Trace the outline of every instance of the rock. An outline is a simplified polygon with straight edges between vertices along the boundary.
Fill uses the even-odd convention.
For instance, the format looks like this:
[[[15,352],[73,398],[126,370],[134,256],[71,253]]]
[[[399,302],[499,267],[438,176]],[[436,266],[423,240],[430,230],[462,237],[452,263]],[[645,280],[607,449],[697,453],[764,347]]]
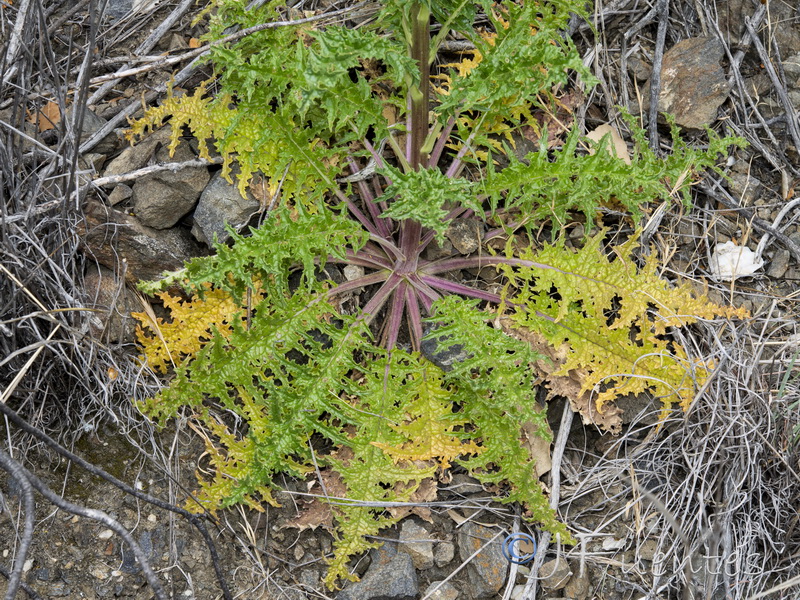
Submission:
[[[428,600],[456,600],[459,596],[459,592],[457,588],[448,582],[436,581],[431,583],[423,594],[422,598],[428,598]]]
[[[800,52],[800,38],[797,27],[797,4],[793,2],[774,2],[769,5],[768,13],[769,31],[769,39],[775,43],[783,56],[790,57]],[[751,0],[715,0],[715,10],[714,14],[718,15],[719,30],[723,32],[731,48],[738,46],[746,32],[745,17],[752,17],[754,10],[754,6]]]
[[[483,485],[475,478],[464,473],[458,473],[453,476],[447,489],[461,496],[466,496],[476,494],[481,494],[485,492]]]
[[[581,576],[576,568],[573,575],[563,589],[563,596],[572,600],[585,600],[590,597],[591,585],[591,581],[587,571]]]
[[[455,555],[455,545],[450,542],[439,542],[434,549],[434,562],[437,567],[444,567],[452,561]]]
[[[466,255],[470,254],[478,250],[483,234],[482,224],[475,219],[453,219],[445,232],[445,236],[452,244],[459,253]]]
[[[127,288],[125,282],[119,279],[113,270],[103,266],[89,265],[84,278],[84,288],[86,295],[86,306],[100,312],[92,313],[90,324],[90,332],[94,338],[109,342],[128,343],[135,339],[136,320],[129,313],[141,310],[141,306],[133,292]]]
[[[112,176],[124,174],[141,168],[147,165],[160,145],[165,145],[169,143],[171,128],[167,126],[154,132],[136,144],[123,150],[118,157],[111,161],[105,170],[104,176]]]
[[[385,544],[370,553],[371,563],[369,568],[361,581],[348,585],[336,596],[336,600],[414,600],[418,597],[419,591],[417,576],[410,556],[404,552],[398,552],[394,544]]]
[[[729,175],[728,187],[731,195],[741,200],[741,206],[752,206],[754,202],[758,199],[761,193],[762,184],[760,180],[746,173],[732,172]]]
[[[454,248],[451,242],[445,238],[440,246],[436,239],[432,240],[425,249],[423,255],[425,259],[431,261],[447,258],[453,255]]]
[[[210,178],[207,167],[191,167],[174,171],[163,171],[142,178],[135,183],[132,190],[132,199],[135,213],[142,224],[157,229],[166,229],[173,226],[194,207]],[[197,158],[185,144],[177,148],[174,155],[170,158],[168,149],[164,146],[157,149],[155,155],[156,160],[161,163],[181,162]]]
[[[482,550],[469,563],[467,567],[472,596],[476,598],[487,598],[495,596],[500,590],[504,584],[509,563],[502,554],[502,536],[495,537],[498,532],[496,529],[470,522],[465,524],[461,529],[458,535],[459,556],[463,562],[478,550]]]
[[[638,546],[639,557],[643,560],[653,561],[658,548],[658,543],[656,540],[648,539]]]
[[[767,276],[774,279],[779,279],[785,276],[789,266],[790,253],[787,249],[778,249],[775,253],[766,272]]]
[[[211,247],[216,234],[218,242],[225,242],[230,236],[226,228],[228,224],[237,229],[248,222],[253,214],[260,210],[261,204],[252,194],[248,193],[246,198],[242,197],[236,186],[230,183],[222,177],[221,172],[217,172],[202,192],[193,217],[194,221],[192,232],[196,239]]]
[[[424,339],[421,343],[421,353],[429,360],[444,371],[448,372],[452,370],[454,365],[464,361],[472,357],[464,348],[462,344],[452,344],[444,350],[444,342],[448,339],[446,335]],[[423,333],[426,336],[437,328],[436,324],[427,322],[423,324]]]
[[[682,41],[671,48],[664,54],[661,73],[661,90],[659,98],[659,111],[673,114],[679,126],[691,129],[701,129],[715,121],[718,108],[726,99],[730,91],[730,86],[720,63],[723,53],[723,45],[715,38],[690,38]],[[649,96],[645,92],[643,106],[645,112],[649,111]],[[645,90],[649,89],[649,81],[645,86]]]
[[[97,202],[90,202],[85,209],[85,222],[79,225],[78,232],[82,238],[81,243],[83,250],[101,264],[124,276],[125,282],[134,283],[139,281],[156,279],[165,271],[176,270],[183,267],[184,262],[193,257],[207,253],[191,238],[188,232],[177,230],[160,231],[146,227],[133,217]]]
[[[96,114],[91,110],[85,109],[81,126],[80,143],[84,142],[106,125],[106,120]],[[120,143],[119,139],[115,133],[109,133],[92,148],[91,152],[94,154],[108,155],[117,151]],[[68,119],[73,119],[74,105],[66,110]]]
[[[131,12],[133,5],[133,0],[109,0],[109,1],[105,8],[104,15],[109,17],[113,20],[117,20]]]
[[[417,570],[426,570],[432,568],[434,564],[433,544],[430,540],[431,536],[430,532],[412,520],[408,519],[402,523],[399,539],[400,544],[399,549],[410,556],[414,565]]]
[[[116,186],[109,195],[108,198],[109,203],[113,206],[115,206],[131,198],[132,194],[132,189],[128,185],[120,183]]]
[[[554,592],[563,589],[567,584],[572,574],[572,572],[566,559],[559,557],[558,558],[545,562],[540,569],[539,573],[541,586],[547,592]]]

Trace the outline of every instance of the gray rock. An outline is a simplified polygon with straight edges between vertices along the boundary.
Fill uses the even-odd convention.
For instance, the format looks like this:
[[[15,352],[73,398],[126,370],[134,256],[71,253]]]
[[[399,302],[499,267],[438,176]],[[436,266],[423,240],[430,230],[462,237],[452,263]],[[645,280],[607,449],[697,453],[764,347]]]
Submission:
[[[86,307],[96,309],[90,319],[90,333],[97,339],[109,342],[129,343],[135,339],[136,320],[129,313],[141,310],[141,305],[133,292],[128,289],[124,281],[117,277],[114,271],[102,266],[88,265],[84,280],[84,288],[86,295]]]
[[[133,0],[109,0],[105,8],[104,15],[109,17],[115,21],[131,12],[133,7]]]
[[[653,561],[655,557],[658,547],[658,543],[656,540],[648,539],[643,542],[638,548],[639,556],[642,560]]]
[[[408,519],[402,523],[399,539],[400,544],[399,549],[410,556],[414,565],[417,570],[424,570],[432,568],[434,564],[433,544],[430,540],[432,535],[429,531],[412,520]]]
[[[700,129],[716,120],[718,108],[726,99],[731,89],[720,63],[723,53],[723,46],[715,37],[684,39],[664,53],[661,74],[661,91],[659,99],[659,112],[668,112],[675,116],[677,124],[685,128]],[[643,108],[646,113],[649,109],[649,96],[645,94]]]
[[[434,238],[424,250],[424,258],[427,260],[432,261],[452,256],[454,248],[451,242],[445,238],[441,246]]]
[[[83,114],[83,120],[81,126],[81,131],[80,140],[82,143],[106,125],[106,121],[91,110],[86,109]],[[110,154],[118,150],[120,144],[120,140],[115,133],[109,133],[93,147],[91,152],[95,154]],[[68,119],[73,119],[74,107],[71,107],[66,111]]]
[[[437,567],[444,567],[452,561],[455,555],[455,545],[450,542],[439,542],[434,549],[434,562]]]
[[[207,167],[193,167],[172,171],[164,171],[147,176],[137,181],[133,187],[132,198],[135,214],[144,225],[157,229],[165,229],[173,226],[194,207],[210,178]],[[188,161],[196,158],[189,148],[184,145],[178,147],[171,158],[166,147],[157,148],[155,155],[157,161],[163,163]]]
[[[430,600],[456,600],[459,596],[459,592],[457,588],[448,582],[436,581],[430,584],[424,593],[422,597],[427,598]]]
[[[558,558],[545,562],[540,569],[539,573],[541,586],[547,592],[552,592],[563,589],[568,583],[572,574],[569,564],[563,557]]]
[[[590,597],[591,585],[591,581],[587,571],[581,576],[576,569],[574,575],[569,579],[568,583],[564,586],[563,591],[564,596],[573,600],[585,600]]]
[[[149,135],[145,138],[137,143],[123,150],[120,155],[111,161],[105,169],[104,176],[112,176],[124,174],[141,168],[147,165],[153,157],[158,147],[169,143],[171,129],[169,126],[165,126]]]
[[[101,203],[92,202],[85,209],[85,222],[80,224],[78,231],[84,251],[106,267],[124,275],[126,281],[131,283],[158,278],[162,272],[181,268],[186,260],[205,253],[202,249],[191,237],[189,233],[178,229],[161,231],[145,227],[134,217],[108,207]]]
[[[385,544],[381,547],[373,550],[370,554],[372,560],[369,568],[361,581],[349,585],[336,596],[336,600],[413,600],[418,597],[419,591],[417,576],[410,556],[403,552],[398,552],[394,544]]]
[[[446,372],[452,371],[454,365],[465,361],[473,356],[464,349],[462,344],[453,344],[444,349],[444,342],[448,340],[448,336],[440,336],[424,339],[421,343],[421,353],[434,364]],[[433,323],[423,323],[423,332],[426,336],[437,328],[437,325]]]
[[[473,598],[485,598],[494,597],[501,589],[505,581],[509,563],[502,554],[502,536],[495,538],[498,530],[473,523],[467,523],[461,529],[458,535],[459,557],[465,562],[476,551],[481,550],[469,563],[467,567],[469,581],[472,587],[471,591]]]
[[[769,278],[778,279],[783,278],[789,268],[790,252],[785,249],[778,249],[769,264],[766,274]]]
[[[109,195],[108,198],[109,203],[113,206],[115,206],[131,198],[132,194],[132,189],[128,185],[124,184],[117,184]]]
[[[482,225],[477,220],[469,219],[453,219],[445,233],[446,238],[450,241],[458,252],[465,255],[470,254],[478,250],[483,233]]]
[[[731,194],[742,201],[742,206],[752,206],[755,201],[759,198],[762,190],[762,182],[758,179],[746,173],[731,172],[729,176],[728,188]]]
[[[226,227],[226,223],[237,228],[247,223],[252,215],[261,208],[260,202],[249,193],[243,198],[236,186],[230,183],[222,177],[220,171],[213,176],[201,195],[193,217],[194,221],[192,232],[196,239],[210,247],[216,234],[218,242],[224,242],[230,237]]]

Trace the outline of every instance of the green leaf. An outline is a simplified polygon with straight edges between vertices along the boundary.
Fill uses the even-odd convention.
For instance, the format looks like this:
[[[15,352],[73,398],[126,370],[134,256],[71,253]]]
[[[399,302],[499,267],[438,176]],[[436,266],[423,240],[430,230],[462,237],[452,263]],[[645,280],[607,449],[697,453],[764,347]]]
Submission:
[[[400,220],[413,220],[430,229],[435,230],[439,242],[443,241],[449,222],[445,220],[448,210],[460,205],[480,208],[475,205],[473,189],[474,184],[464,179],[450,178],[437,169],[422,169],[405,172],[388,165],[378,171],[390,180],[385,192],[376,202],[386,201],[390,205],[380,216]]]

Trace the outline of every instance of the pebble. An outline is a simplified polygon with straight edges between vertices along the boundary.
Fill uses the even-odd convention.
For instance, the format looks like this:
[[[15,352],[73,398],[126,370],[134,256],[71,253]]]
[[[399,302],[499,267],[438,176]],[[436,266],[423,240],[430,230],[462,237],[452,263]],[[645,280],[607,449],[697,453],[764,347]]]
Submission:
[[[458,535],[458,541],[459,555],[462,561],[466,561],[476,551],[481,550],[468,564],[467,569],[470,583],[472,587],[471,591],[474,598],[487,598],[496,596],[504,584],[509,563],[502,554],[502,536],[495,537],[498,532],[497,529],[470,522],[463,526]],[[494,538],[492,542],[487,543]]]
[[[430,532],[412,520],[405,520],[402,525],[399,538],[400,544],[399,548],[410,556],[415,568],[419,570],[426,570],[432,568],[434,564],[433,542],[429,541],[432,537]]]
[[[451,562],[455,555],[455,545],[450,542],[439,542],[434,549],[434,562],[437,567],[443,567]]]
[[[582,576],[578,572],[578,568],[573,571],[575,573],[564,587],[563,592],[564,596],[573,600],[584,600],[589,597],[591,586],[591,582],[586,571]]]
[[[360,581],[347,586],[336,596],[336,600],[414,600],[419,597],[419,591],[417,574],[410,556],[404,552],[398,552],[394,544],[385,544],[370,553],[371,561],[370,567]]]
[[[431,600],[456,600],[459,596],[459,592],[457,588],[448,582],[434,581],[427,588],[422,597]]]
[[[766,272],[767,276],[774,279],[780,279],[785,275],[789,267],[790,253],[787,249],[781,249],[776,251],[772,259]]]
[[[543,589],[548,592],[552,592],[563,589],[567,584],[572,574],[569,564],[562,556],[558,558],[545,562],[540,569],[540,582]]]

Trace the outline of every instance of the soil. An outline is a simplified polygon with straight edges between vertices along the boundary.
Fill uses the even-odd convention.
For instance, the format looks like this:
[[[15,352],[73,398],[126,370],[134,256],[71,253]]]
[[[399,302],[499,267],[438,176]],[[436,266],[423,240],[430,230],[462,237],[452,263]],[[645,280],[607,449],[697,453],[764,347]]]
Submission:
[[[691,279],[717,303],[746,307],[753,317],[737,326],[697,325],[684,340],[696,355],[716,353],[719,370],[687,413],[674,414],[656,427],[660,403],[640,396],[620,404],[626,419],[620,435],[605,434],[575,418],[563,399],[549,403],[550,425],[565,450],[556,475],[543,476],[543,485],[560,490],[559,515],[576,532],[580,543],[572,549],[551,545],[534,564],[510,568],[511,576],[494,598],[564,598],[608,600],[692,598],[740,599],[789,581],[772,598],[796,598],[800,592],[800,528],[796,512],[800,497],[800,465],[797,438],[800,409],[795,361],[798,349],[796,285],[800,277],[800,206],[777,218],[794,194],[798,162],[786,111],[755,50],[744,46],[740,13],[752,8],[742,2],[672,1],[668,48],[689,35],[701,35],[695,11],[702,7],[704,22],[716,13],[730,45],[722,66],[729,68],[741,43],[746,82],[760,93],[758,119],[742,95],[731,97],[719,110],[734,132],[750,131],[751,146],[726,165],[731,180],[720,188],[713,177],[699,184],[695,212],[683,212],[677,202],[646,232],[651,251],[660,253],[666,277]],[[177,2],[156,4],[122,19],[92,18],[88,4],[31,0],[47,25],[36,32],[51,44],[22,67],[29,91],[0,84],[4,166],[2,223],[0,335],[7,360],[0,359],[0,399],[79,456],[132,487],[177,508],[190,507],[197,472],[204,468],[203,443],[184,420],[157,432],[132,408],[131,399],[151,394],[161,383],[139,367],[126,325],[111,340],[108,327],[70,313],[85,298],[84,278],[94,261],[80,253],[76,232],[96,229],[53,155],[78,156],[62,128],[48,129],[25,117],[45,106],[54,83],[42,74],[50,68],[72,86],[86,47],[95,42],[93,77],[112,72],[175,10]],[[263,512],[237,507],[201,518],[213,538],[215,557],[198,529],[184,516],[149,503],[68,461],[51,445],[31,437],[6,419],[0,426],[3,449],[67,501],[105,513],[132,533],[169,598],[224,598],[215,565],[234,598],[335,598],[320,582],[334,537],[323,527],[303,528],[299,519],[306,502],[307,482],[280,480],[279,508],[265,506]],[[103,522],[73,514],[37,496],[32,541],[18,597],[150,599],[154,591],[127,545]],[[466,600],[474,597],[477,573],[459,554],[458,535],[467,520],[508,532],[516,527],[543,538],[519,519],[518,509],[491,500],[503,490],[487,489],[456,469],[450,479],[441,479],[436,501],[412,519],[435,541],[431,551],[445,557],[415,573],[420,599],[431,584],[445,580]],[[583,110],[598,123],[648,78],[657,23],[648,23],[627,40],[627,72],[620,74],[619,51],[607,44],[594,58],[602,84]],[[733,240],[754,248],[767,232],[765,268],[754,277],[722,284],[708,278],[708,257],[714,244]],[[9,573],[22,541],[24,489],[0,470],[0,568]],[[114,119],[127,104],[164,84],[180,63],[124,77],[90,107],[102,119]],[[183,53],[203,31],[191,22],[198,9],[192,5],[145,54]],[[616,42],[647,14],[647,7],[623,5],[605,13],[604,34]],[[38,373],[25,362],[53,330],[29,315],[60,308],[56,322],[69,333],[47,353]],[[800,56],[798,16],[770,2],[781,23],[781,56]],[[82,156],[78,168],[89,171],[119,154],[123,143],[113,131],[102,158]],[[362,576],[379,565],[376,553],[353,560],[353,571]],[[577,25],[573,39],[587,54],[594,44],[590,28]],[[400,525],[384,532],[381,539],[405,552]],[[1,8],[0,17],[10,28],[25,1]],[[577,217],[569,226],[571,244],[580,245],[585,224]],[[546,575],[559,558],[570,572],[561,583]],[[9,165],[22,165],[41,176],[36,186]],[[199,70],[180,85],[190,90],[209,74]],[[21,129],[51,153],[8,131]],[[103,193],[90,192],[85,200],[108,201]],[[783,91],[800,98],[797,81]],[[175,226],[187,232],[191,225],[186,219]],[[620,224],[611,210],[604,219]],[[0,575],[0,594],[8,584]]]

